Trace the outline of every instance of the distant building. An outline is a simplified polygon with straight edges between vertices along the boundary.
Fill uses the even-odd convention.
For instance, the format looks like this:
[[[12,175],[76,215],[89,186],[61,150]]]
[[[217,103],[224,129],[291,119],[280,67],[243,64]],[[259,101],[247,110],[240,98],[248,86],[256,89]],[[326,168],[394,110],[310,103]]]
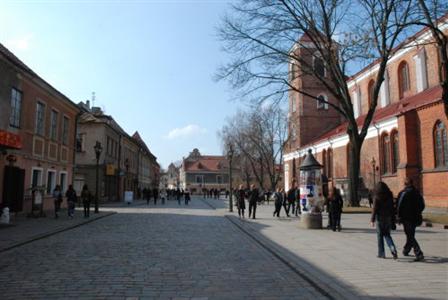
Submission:
[[[53,208],[52,192],[56,185],[60,185],[64,193],[72,180],[74,157],[75,125],[79,108],[69,99],[34,72],[0,43],[0,206],[7,205],[14,211],[31,211],[32,195],[43,195],[38,200],[42,199],[44,209]]]
[[[132,191],[135,197],[140,197],[143,189],[158,185],[158,164],[155,157],[150,151],[137,131],[133,136],[129,136],[115,121],[112,117],[103,113],[100,108],[94,107],[90,108],[89,102],[85,103],[80,102],[79,107],[83,110],[78,119],[75,175],[74,182],[75,189],[79,194],[83,185],[87,184],[92,192],[96,189],[96,158],[94,148],[96,141],[100,143],[103,149],[99,160],[99,197],[105,201],[118,201],[122,200],[126,191]]]
[[[224,190],[228,189],[229,180],[228,173],[228,163],[225,156],[217,156],[201,155],[198,149],[194,149],[187,158],[184,158],[179,172],[179,184],[181,189],[188,189],[193,193],[202,193],[203,190],[208,190],[213,189]]]
[[[180,168],[175,166],[172,162],[168,167],[166,174],[167,178],[167,187],[170,189],[176,189],[179,187],[180,183],[179,178],[179,174]]]

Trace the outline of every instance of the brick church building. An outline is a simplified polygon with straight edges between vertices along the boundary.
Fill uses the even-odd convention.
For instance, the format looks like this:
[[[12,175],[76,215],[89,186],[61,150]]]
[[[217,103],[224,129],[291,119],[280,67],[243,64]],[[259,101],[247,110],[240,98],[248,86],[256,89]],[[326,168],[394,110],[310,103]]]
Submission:
[[[448,149],[447,134],[448,122],[441,97],[442,93],[438,69],[440,65],[439,52],[435,44],[421,42],[432,38],[429,31],[425,30],[418,33],[396,51],[388,63],[384,82],[381,88],[376,111],[362,148],[361,157],[361,185],[364,190],[370,189],[380,180],[388,184],[395,196],[403,187],[404,177],[411,177],[423,194],[428,207],[448,209]],[[289,188],[293,179],[298,179],[300,164],[309,148],[323,166],[323,171],[329,179],[329,185],[341,188],[346,195],[348,188],[348,148],[349,138],[346,133],[347,123],[336,111],[329,106],[296,92],[289,92],[289,123],[290,141],[285,152],[285,188]],[[368,108],[378,65],[373,63],[349,78],[347,82],[358,123],[362,124]],[[295,79],[292,83],[311,95],[316,95],[332,103],[337,103],[319,82],[310,76],[303,76]],[[323,62],[313,56],[313,67],[325,70]],[[448,30],[448,20],[441,24],[443,30]],[[301,51],[299,45],[295,51]]]

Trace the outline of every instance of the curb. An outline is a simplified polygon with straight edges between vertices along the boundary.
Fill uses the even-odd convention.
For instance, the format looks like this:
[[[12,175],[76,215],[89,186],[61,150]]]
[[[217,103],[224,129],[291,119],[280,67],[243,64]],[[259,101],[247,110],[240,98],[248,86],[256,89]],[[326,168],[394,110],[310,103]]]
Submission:
[[[448,225],[446,224],[435,223],[424,221],[423,223],[424,227],[431,227],[443,229],[448,229]]]
[[[73,229],[96,221],[113,215],[117,213],[115,212],[110,212],[96,218],[87,220],[83,222],[70,226],[45,233],[35,236],[25,241],[19,242],[10,246],[0,249],[0,253],[5,252],[18,247],[31,243],[35,241],[49,237],[57,234],[63,232]]]

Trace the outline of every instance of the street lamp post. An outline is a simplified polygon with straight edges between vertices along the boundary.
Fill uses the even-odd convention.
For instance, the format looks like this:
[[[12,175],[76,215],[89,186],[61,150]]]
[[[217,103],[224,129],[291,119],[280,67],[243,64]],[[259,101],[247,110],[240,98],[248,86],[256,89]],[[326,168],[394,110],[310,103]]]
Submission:
[[[95,209],[94,211],[95,213],[99,213],[99,209],[98,204],[99,198],[98,194],[99,186],[99,161],[102,150],[102,146],[100,142],[98,141],[96,141],[96,143],[94,147],[96,158],[96,182],[95,201]]]
[[[228,156],[229,166],[229,188],[230,192],[229,205],[229,212],[233,212],[233,200],[232,181],[232,163],[234,152],[232,144],[229,144],[227,156]]]

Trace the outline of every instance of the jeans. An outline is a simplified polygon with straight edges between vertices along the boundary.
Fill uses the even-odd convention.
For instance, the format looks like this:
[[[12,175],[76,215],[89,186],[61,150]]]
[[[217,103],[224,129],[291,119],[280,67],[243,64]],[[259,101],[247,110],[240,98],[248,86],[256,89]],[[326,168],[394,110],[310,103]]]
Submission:
[[[384,240],[385,239],[388,246],[391,252],[392,253],[396,253],[396,248],[392,238],[390,234],[391,230],[391,222],[383,221],[378,221],[377,219],[376,226],[377,233],[378,249],[378,256],[381,257],[385,257]]]
[[[403,222],[404,231],[406,235],[406,243],[403,249],[403,253],[407,254],[413,249],[416,257],[420,256],[424,255],[423,254],[417,241],[415,238],[416,225],[410,222],[404,221]]]
[[[294,214],[295,212],[295,202],[293,201],[288,201],[288,206],[287,211],[288,209],[288,215],[291,211],[291,214]],[[291,209],[292,207],[292,211]]]

